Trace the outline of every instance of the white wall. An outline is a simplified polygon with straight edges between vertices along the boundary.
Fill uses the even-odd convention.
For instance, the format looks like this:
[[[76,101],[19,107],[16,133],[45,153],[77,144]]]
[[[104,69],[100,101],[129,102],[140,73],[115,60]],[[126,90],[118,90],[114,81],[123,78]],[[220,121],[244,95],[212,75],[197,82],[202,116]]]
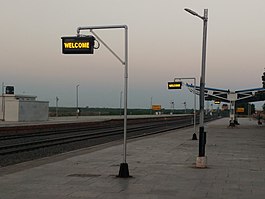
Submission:
[[[18,121],[19,117],[18,119],[19,106],[19,102],[17,101],[6,99],[5,102],[5,121]]]
[[[40,101],[20,101],[19,104],[19,110],[18,117],[18,121],[46,121],[48,120],[49,104],[48,102]]]
[[[4,120],[7,121],[44,121],[48,120],[49,104],[49,102],[45,101],[35,101],[36,97],[34,96],[18,95],[19,96],[11,95],[5,95],[3,99],[1,95],[0,97],[0,120],[2,120],[3,118],[2,104],[2,100],[4,101]]]

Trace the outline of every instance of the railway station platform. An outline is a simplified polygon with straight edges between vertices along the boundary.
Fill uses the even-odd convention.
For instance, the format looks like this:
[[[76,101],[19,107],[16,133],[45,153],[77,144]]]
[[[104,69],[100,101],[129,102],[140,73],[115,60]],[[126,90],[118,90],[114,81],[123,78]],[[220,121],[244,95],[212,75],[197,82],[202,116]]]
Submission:
[[[11,166],[0,168],[0,198],[7,199],[86,199],[92,198],[97,199],[197,199],[203,198],[218,199],[263,199],[265,194],[265,125],[258,126],[256,120],[250,120],[246,118],[239,118],[240,125],[234,128],[228,128],[229,118],[223,118],[206,124],[207,137],[206,151],[207,159],[207,168],[201,169],[195,167],[195,163],[198,152],[198,141],[191,140],[193,128],[186,128],[128,141],[128,155],[127,159],[131,178],[117,178],[119,166],[122,161],[122,142],[118,141],[87,149],[80,150]]]

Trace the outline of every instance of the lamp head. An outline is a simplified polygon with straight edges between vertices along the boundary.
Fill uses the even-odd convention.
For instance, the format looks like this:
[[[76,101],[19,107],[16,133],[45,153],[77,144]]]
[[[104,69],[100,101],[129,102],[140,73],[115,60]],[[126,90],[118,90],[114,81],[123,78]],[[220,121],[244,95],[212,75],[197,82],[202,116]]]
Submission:
[[[193,15],[198,16],[199,16],[196,12],[190,9],[187,8],[183,9]]]

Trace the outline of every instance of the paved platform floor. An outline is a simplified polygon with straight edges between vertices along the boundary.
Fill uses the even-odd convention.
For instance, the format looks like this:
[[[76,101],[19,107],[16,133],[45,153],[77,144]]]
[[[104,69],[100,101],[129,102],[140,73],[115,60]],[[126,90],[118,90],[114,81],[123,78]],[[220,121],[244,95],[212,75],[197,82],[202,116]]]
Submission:
[[[265,126],[257,126],[257,122],[239,118],[240,127],[232,128],[227,128],[228,118],[215,121],[207,124],[207,141],[206,152],[208,161],[206,170],[195,168],[195,161],[198,154],[198,141],[191,141],[193,128],[182,129],[159,135],[133,140],[128,143],[128,161],[131,178],[123,179],[115,177],[118,173],[120,164],[122,160],[122,145],[118,142],[90,149],[82,150],[36,161],[29,162],[5,168],[0,168],[0,199],[7,199],[123,199],[198,199],[203,198],[222,199],[265,199]]]

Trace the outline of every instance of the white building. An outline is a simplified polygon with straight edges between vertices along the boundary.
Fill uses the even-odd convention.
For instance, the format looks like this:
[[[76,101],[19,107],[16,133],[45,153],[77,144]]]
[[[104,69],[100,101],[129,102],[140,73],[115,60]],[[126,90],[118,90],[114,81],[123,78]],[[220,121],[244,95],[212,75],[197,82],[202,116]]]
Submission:
[[[28,121],[44,121],[48,120],[49,106],[49,102],[47,101],[36,101],[37,96],[21,95],[7,94],[4,94],[0,95],[0,119],[4,121],[17,121],[21,122]]]

